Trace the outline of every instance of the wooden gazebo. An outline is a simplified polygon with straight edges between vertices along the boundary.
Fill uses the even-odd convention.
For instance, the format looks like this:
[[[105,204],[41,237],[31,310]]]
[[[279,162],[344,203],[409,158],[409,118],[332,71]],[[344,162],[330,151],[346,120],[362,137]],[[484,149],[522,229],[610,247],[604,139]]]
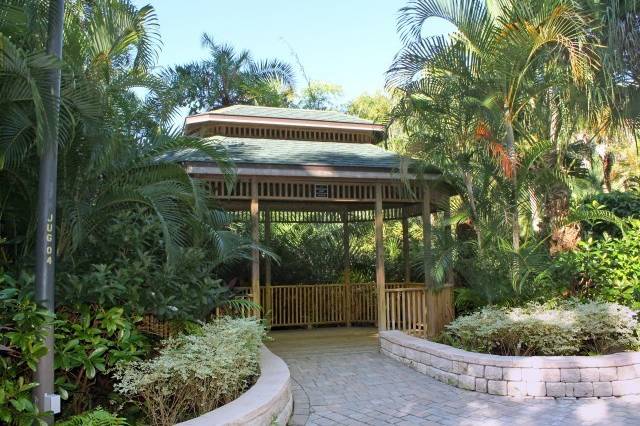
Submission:
[[[434,334],[453,317],[451,287],[433,290],[428,278],[422,283],[412,282],[408,258],[409,243],[408,222],[410,217],[421,217],[423,222],[424,266],[427,271],[431,269],[431,215],[438,210],[448,212],[450,192],[436,169],[417,177],[405,172],[407,159],[376,146],[386,136],[384,127],[367,120],[337,112],[236,105],[186,117],[185,134],[211,138],[212,142],[223,146],[236,166],[237,180],[234,188],[228,188],[218,165],[194,155],[183,162],[189,174],[206,181],[209,188],[226,210],[250,220],[252,238],[258,244],[260,236],[260,223],[264,224],[264,244],[268,246],[273,222],[342,223],[344,231],[344,256],[345,282],[339,284],[280,286],[272,284],[270,259],[265,259],[262,287],[259,250],[253,250],[250,294],[254,301],[261,304],[274,326],[365,323],[372,322],[380,329],[403,329]],[[349,222],[375,222],[376,264],[376,284],[349,283]],[[385,283],[383,222],[390,220],[403,221],[404,283]]]

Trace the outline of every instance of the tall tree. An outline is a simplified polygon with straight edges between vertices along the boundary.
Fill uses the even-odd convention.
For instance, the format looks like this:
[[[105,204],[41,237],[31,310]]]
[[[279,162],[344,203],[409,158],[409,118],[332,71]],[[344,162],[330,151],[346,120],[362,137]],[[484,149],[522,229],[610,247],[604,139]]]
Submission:
[[[597,64],[587,17],[572,0],[534,0],[527,2],[511,0],[415,0],[401,10],[400,31],[406,43],[391,67],[389,83],[410,91],[417,86],[427,90],[427,95],[458,76],[465,78],[471,91],[477,92],[472,98],[481,100],[482,111],[491,113],[496,124],[488,131],[498,143],[493,145],[496,155],[501,157],[502,173],[510,182],[510,205],[508,214],[512,231],[512,244],[515,251],[519,250],[521,238],[520,222],[522,185],[519,180],[519,167],[525,156],[525,148],[533,144],[535,139],[528,128],[528,117],[537,106],[535,101],[557,83],[545,69],[548,64],[566,64],[565,69],[569,78],[564,84],[581,85],[591,80]],[[422,37],[421,32],[425,21],[431,18],[442,18],[455,25],[456,31],[449,36]],[[466,93],[462,92],[457,95],[464,97]]]
[[[168,69],[162,74],[174,95],[174,103],[183,107],[188,107],[191,114],[236,104],[249,104],[281,107],[290,105],[293,94],[295,81],[293,69],[290,65],[277,59],[255,60],[248,50],[237,51],[232,45],[216,43],[211,35],[204,33],[201,38],[202,47],[207,49],[209,58]]]

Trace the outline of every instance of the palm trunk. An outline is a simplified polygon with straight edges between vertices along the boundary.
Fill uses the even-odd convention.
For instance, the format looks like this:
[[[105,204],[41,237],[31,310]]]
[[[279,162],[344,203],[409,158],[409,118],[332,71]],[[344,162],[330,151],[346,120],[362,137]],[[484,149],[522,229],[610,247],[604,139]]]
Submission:
[[[510,177],[512,184],[513,205],[512,208],[512,243],[514,251],[518,251],[520,247],[520,236],[519,213],[517,181],[517,163],[514,133],[511,113],[507,110],[505,113],[506,141],[506,147],[510,162]]]
[[[470,175],[466,170],[463,174],[463,179],[467,193],[468,198],[473,217],[473,221],[472,225],[475,231],[479,250],[482,250],[482,245],[481,236],[479,231],[476,225],[478,217],[476,202]]]

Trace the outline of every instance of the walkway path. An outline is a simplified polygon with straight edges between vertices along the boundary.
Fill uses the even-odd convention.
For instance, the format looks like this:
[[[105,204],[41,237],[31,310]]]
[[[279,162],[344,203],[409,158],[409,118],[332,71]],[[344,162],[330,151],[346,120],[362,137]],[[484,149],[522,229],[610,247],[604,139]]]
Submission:
[[[485,426],[500,425],[640,425],[640,398],[573,400],[521,399],[496,396],[461,390],[436,381],[378,353],[376,332],[366,328],[274,331],[269,347],[289,364],[294,383],[294,413],[292,425],[481,425]]]

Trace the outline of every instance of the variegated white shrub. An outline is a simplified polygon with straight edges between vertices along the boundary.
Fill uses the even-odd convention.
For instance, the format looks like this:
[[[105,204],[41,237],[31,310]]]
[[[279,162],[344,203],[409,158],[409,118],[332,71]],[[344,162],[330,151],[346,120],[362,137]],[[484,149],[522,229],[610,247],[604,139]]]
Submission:
[[[265,330],[262,324],[255,320],[223,318],[204,325],[197,334],[177,336],[166,340],[157,357],[144,361],[131,363],[118,369],[115,374],[118,379],[116,390],[138,404],[146,414],[149,422],[154,425],[172,425],[177,422],[198,416],[235,399],[251,385],[259,373],[259,354],[261,342],[265,336]]]
[[[612,303],[593,302],[583,303],[570,301],[558,303],[554,306],[533,304],[518,308],[486,307],[476,313],[458,318],[449,324],[441,337],[441,341],[467,350],[504,355],[553,355],[598,354],[637,349],[640,343],[636,313],[626,307]]]

